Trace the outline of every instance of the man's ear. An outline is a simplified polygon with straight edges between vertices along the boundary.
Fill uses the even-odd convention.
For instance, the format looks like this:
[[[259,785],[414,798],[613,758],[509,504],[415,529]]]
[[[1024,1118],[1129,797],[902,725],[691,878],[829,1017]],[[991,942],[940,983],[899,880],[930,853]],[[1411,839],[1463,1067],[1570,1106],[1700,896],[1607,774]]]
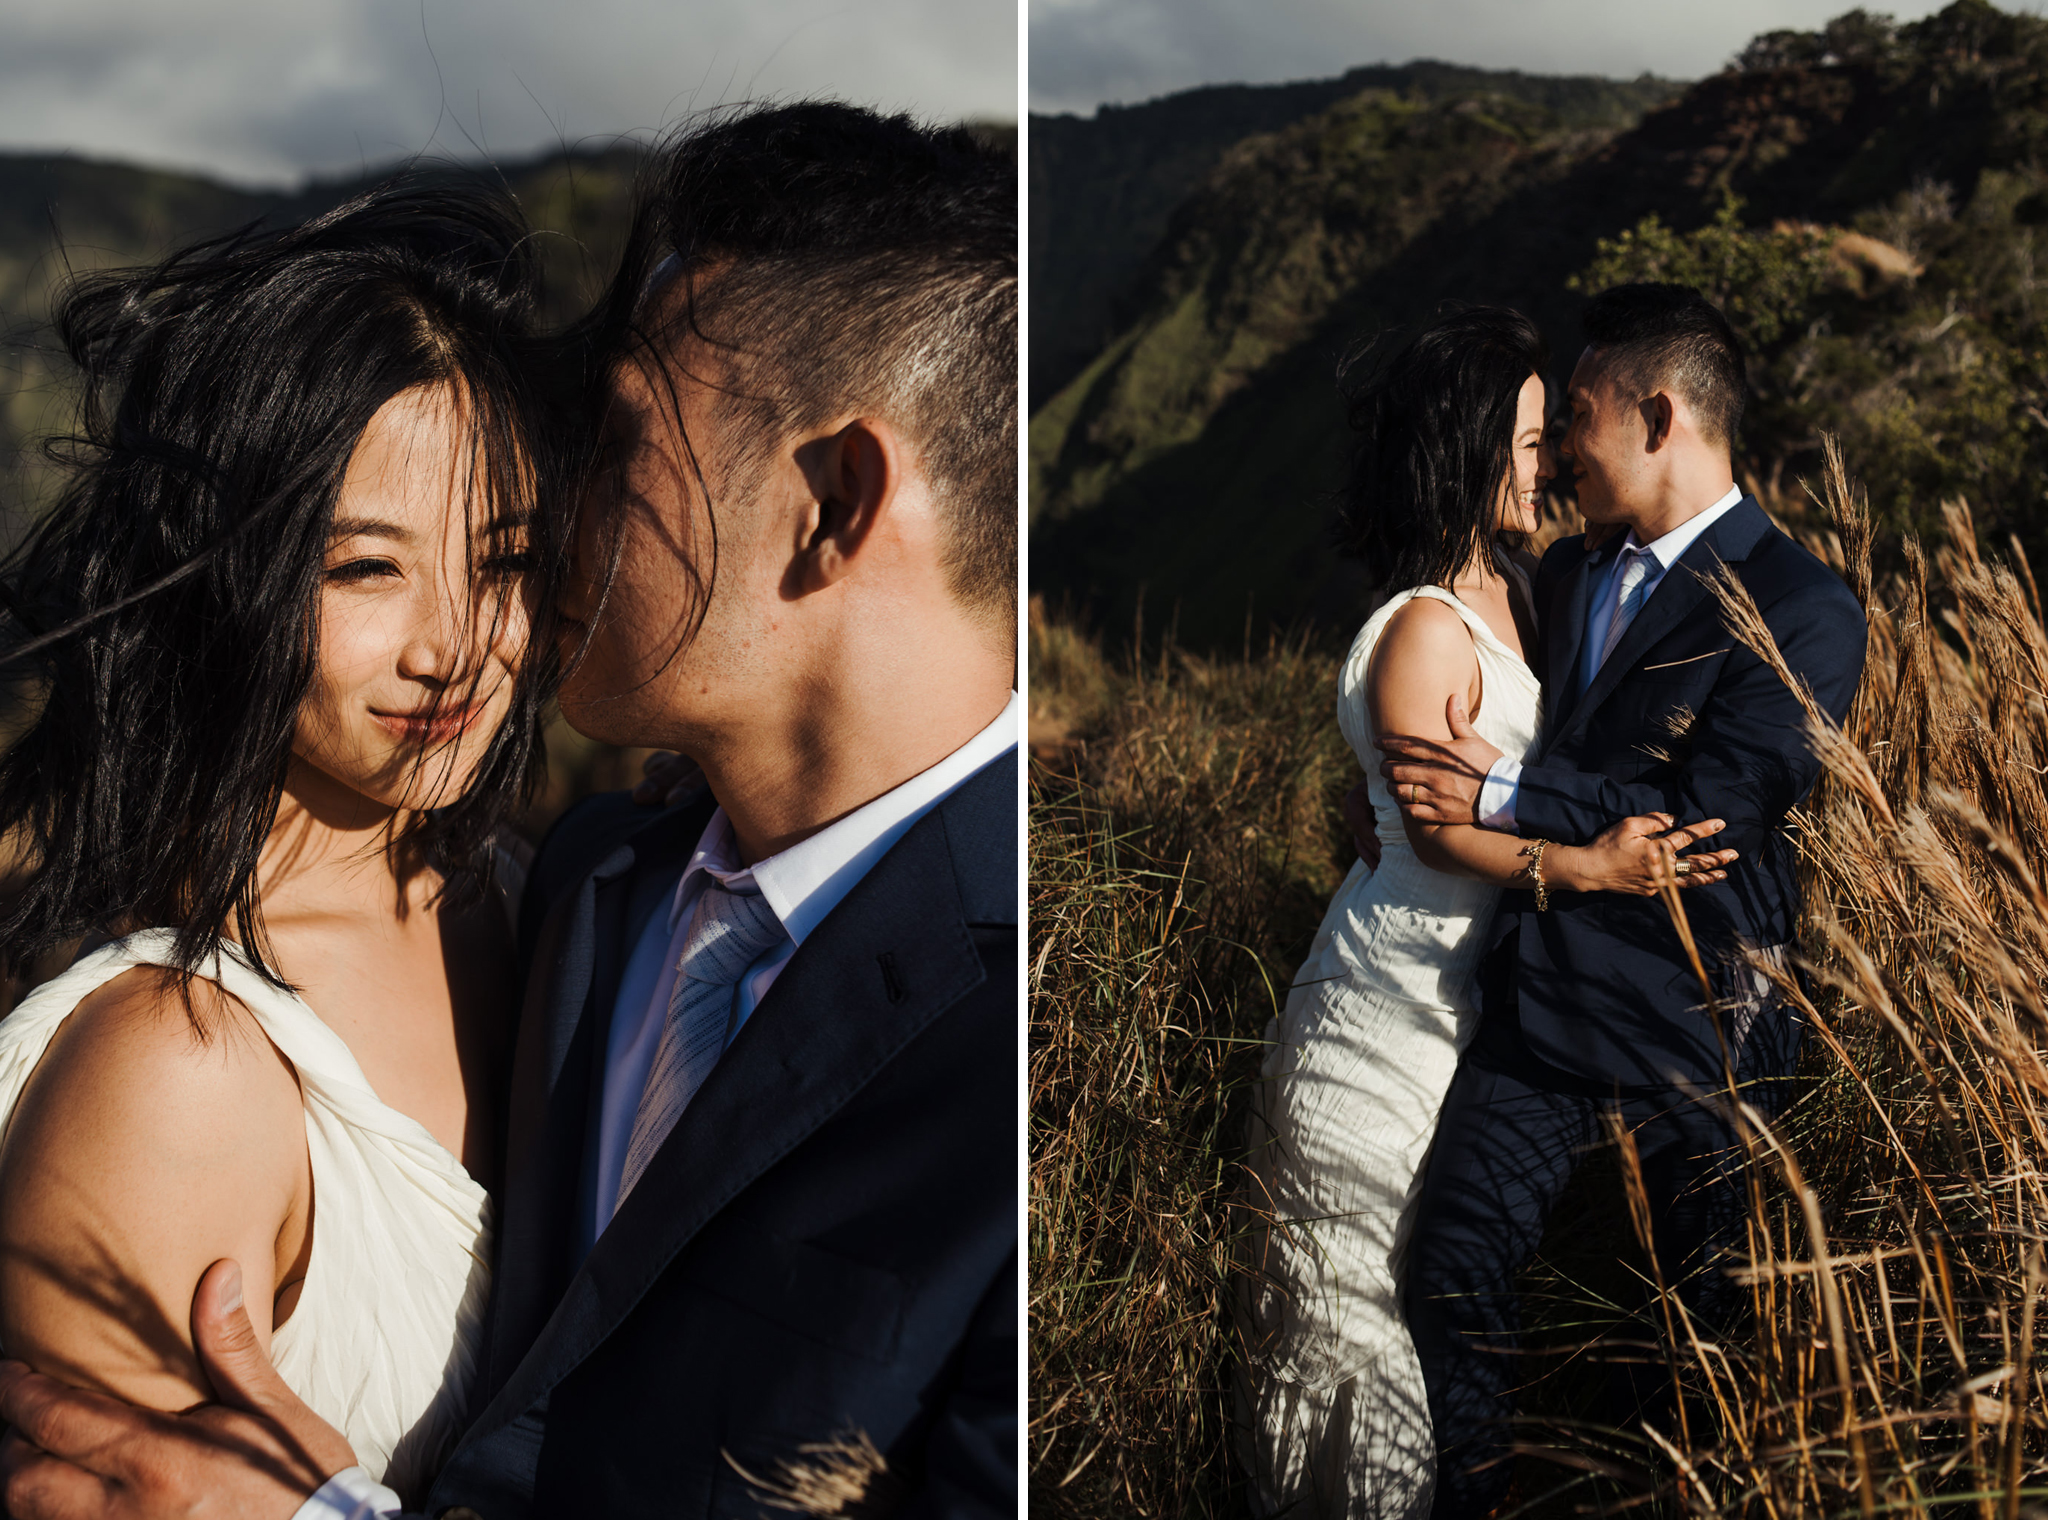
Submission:
[[[1646,440],[1648,449],[1653,452],[1668,442],[1672,434],[1675,410],[1671,395],[1661,390],[1642,400],[1640,410],[1646,425]]]
[[[891,504],[901,477],[901,443],[885,422],[856,418],[829,436],[813,439],[797,449],[797,460],[810,490],[811,506],[785,582],[786,595],[801,596],[830,587],[849,574]]]

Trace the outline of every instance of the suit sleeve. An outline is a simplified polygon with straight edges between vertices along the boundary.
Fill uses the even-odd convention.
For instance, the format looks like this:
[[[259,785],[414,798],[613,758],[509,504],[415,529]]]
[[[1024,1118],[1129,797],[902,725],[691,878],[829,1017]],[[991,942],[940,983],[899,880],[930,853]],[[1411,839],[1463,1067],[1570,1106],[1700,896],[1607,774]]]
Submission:
[[[1806,738],[1805,709],[1768,664],[1737,642],[1690,731],[1691,751],[1679,765],[1654,779],[1623,783],[1599,773],[1552,765],[1525,766],[1514,805],[1519,835],[1580,846],[1620,819],[1655,812],[1671,813],[1682,824],[1718,817],[1729,825],[1712,845],[1757,853],[1816,782],[1821,765]],[[1789,668],[1809,683],[1819,704],[1838,724],[1845,717],[1861,676],[1866,644],[1865,618],[1846,587],[1831,576],[1822,584],[1797,587],[1760,610]]]
[[[1012,1252],[978,1307],[963,1345],[957,1376],[938,1413],[927,1442],[923,1474],[898,1513],[905,1520],[981,1520],[1018,1514],[1018,1286],[1016,1254]]]

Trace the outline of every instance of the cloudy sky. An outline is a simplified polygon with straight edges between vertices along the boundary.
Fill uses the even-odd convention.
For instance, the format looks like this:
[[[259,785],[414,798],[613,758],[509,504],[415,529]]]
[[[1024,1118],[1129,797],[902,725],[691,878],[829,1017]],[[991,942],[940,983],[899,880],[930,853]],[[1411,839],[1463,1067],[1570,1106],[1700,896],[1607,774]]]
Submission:
[[[1694,0],[1223,0],[1029,0],[1029,109],[1088,112],[1101,102],[1131,103],[1204,83],[1263,82],[1336,76],[1354,65],[1428,58],[1530,72],[1695,78],[1715,71],[1758,32],[1786,27],[1812,29],[1853,6],[1855,0]],[[1911,20],[1939,7],[1929,0],[1866,0],[1868,8]],[[2002,8],[2039,10],[2039,0],[2020,6],[2001,0]]]
[[[215,173],[245,183],[291,183],[311,173],[348,172],[414,153],[518,155],[561,138],[576,141],[659,127],[691,109],[739,99],[819,93],[944,119],[1017,116],[1017,13],[1015,0],[173,0],[0,0],[0,151],[55,148]]]

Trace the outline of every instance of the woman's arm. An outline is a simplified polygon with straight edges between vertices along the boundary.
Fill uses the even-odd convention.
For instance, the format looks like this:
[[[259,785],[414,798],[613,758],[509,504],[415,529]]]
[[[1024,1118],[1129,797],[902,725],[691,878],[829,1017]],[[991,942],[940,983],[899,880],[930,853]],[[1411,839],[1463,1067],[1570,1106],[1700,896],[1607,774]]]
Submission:
[[[1446,712],[1455,700],[1471,712],[1482,698],[1480,670],[1470,631],[1455,611],[1435,599],[1416,598],[1393,615],[1375,648],[1367,676],[1367,700],[1375,733],[1409,735],[1445,743],[1453,737]],[[1548,844],[1541,859],[1546,885],[1562,890],[1651,894],[1661,885],[1671,849],[1680,851],[1725,827],[1720,820],[1706,820],[1671,834],[1675,820],[1663,814],[1649,814],[1617,823],[1586,845]],[[1530,885],[1530,840],[1473,825],[1419,822],[1403,813],[1401,822],[1419,859],[1434,869],[1503,885]],[[1698,854],[1680,884],[1695,887],[1724,879],[1733,850]]]
[[[183,1409],[213,1396],[193,1350],[190,1319],[194,1288],[210,1263],[229,1256],[244,1265],[244,1300],[258,1337],[268,1349],[280,1282],[295,1286],[310,1247],[312,1194],[303,1102],[293,1070],[245,1010],[207,981],[192,982],[193,1007],[209,1032],[202,1042],[175,987],[158,968],[136,968],[85,1000],[60,1028],[22,1096],[0,1148],[0,1341],[8,1354],[66,1382],[161,1410]]]

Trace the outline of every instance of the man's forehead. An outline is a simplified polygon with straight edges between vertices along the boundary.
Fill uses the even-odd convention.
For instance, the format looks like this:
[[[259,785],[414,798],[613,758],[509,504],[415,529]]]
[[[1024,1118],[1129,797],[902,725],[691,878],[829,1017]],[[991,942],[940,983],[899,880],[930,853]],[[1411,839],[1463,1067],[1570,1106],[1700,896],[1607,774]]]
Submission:
[[[1590,402],[1605,385],[1603,356],[1590,344],[1581,353],[1568,383],[1568,395],[1573,401]]]

